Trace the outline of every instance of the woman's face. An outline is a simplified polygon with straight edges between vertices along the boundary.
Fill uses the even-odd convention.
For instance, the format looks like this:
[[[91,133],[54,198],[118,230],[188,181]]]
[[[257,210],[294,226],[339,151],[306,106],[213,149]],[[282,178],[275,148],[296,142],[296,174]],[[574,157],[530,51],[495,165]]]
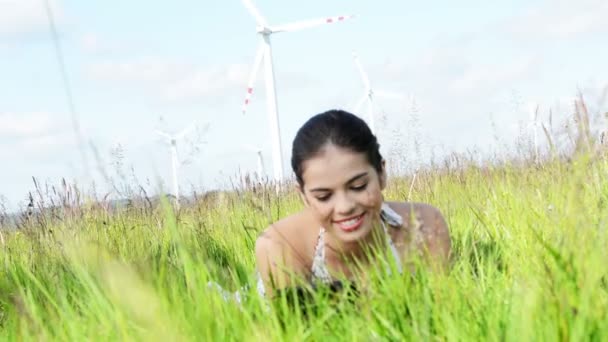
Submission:
[[[354,242],[363,239],[368,236],[380,211],[383,199],[382,194],[385,184],[385,172],[379,174],[376,170],[367,160],[365,154],[351,151],[328,143],[316,157],[304,161],[302,178],[304,185],[300,191],[306,205],[311,208],[324,228],[337,240],[344,243]]]

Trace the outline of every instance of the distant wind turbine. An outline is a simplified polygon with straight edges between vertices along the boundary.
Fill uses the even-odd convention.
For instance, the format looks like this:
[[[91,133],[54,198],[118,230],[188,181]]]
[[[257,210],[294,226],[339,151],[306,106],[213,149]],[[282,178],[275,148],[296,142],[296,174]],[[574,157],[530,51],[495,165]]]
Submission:
[[[538,162],[539,160],[539,150],[537,136],[537,132],[539,125],[538,119],[539,107],[537,103],[533,103],[530,107],[530,121],[527,127],[532,129],[535,155],[535,161]]]
[[[181,139],[195,128],[195,124],[193,123],[185,129],[178,133],[173,135],[166,132],[160,130],[156,130],[156,133],[164,137],[166,142],[169,146],[171,153],[172,175],[172,180],[173,194],[175,198],[176,205],[179,205],[179,193],[178,172],[179,164],[180,164],[178,156],[177,143],[179,139]]]
[[[356,52],[353,52],[353,56],[355,64],[358,70],[364,85],[364,92],[360,99],[357,103],[354,110],[357,114],[362,104],[367,101],[368,113],[368,120],[372,133],[376,133],[375,125],[374,102],[374,97],[379,96],[384,98],[402,100],[406,98],[401,94],[390,92],[380,90],[380,91],[373,89],[370,82],[369,78],[362,65]]]
[[[281,25],[275,26],[270,26],[254,5],[251,0],[243,0],[244,5],[255,19],[257,24],[256,32],[261,35],[261,40],[258,49],[248,83],[244,104],[242,110],[245,113],[250,102],[253,91],[253,87],[258,71],[261,66],[262,60],[265,62],[265,77],[268,114],[268,118],[272,137],[272,149],[274,173],[275,180],[283,181],[283,168],[282,151],[280,135],[280,127],[274,74],[270,36],[275,33],[295,31],[304,29],[343,21],[353,17],[352,15],[309,20]]]
[[[263,157],[262,152],[262,150],[256,146],[250,145],[243,145],[244,148],[250,151],[255,153],[257,157],[257,176],[259,180],[262,180],[265,174],[265,169]]]

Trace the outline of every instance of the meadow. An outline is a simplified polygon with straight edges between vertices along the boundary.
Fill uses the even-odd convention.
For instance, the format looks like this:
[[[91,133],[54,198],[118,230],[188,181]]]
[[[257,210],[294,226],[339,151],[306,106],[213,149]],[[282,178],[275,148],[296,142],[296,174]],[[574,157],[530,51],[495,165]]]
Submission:
[[[567,154],[547,153],[540,162],[530,153],[478,165],[464,155],[417,172],[415,183],[412,174],[392,177],[384,195],[387,200],[406,200],[431,203],[443,212],[451,232],[453,255],[449,272],[434,273],[417,263],[415,273],[382,277],[381,271],[372,277],[369,295],[351,301],[320,294],[305,317],[300,310],[291,310],[286,298],[279,298],[270,308],[255,295],[255,285],[244,291],[240,303],[208,285],[211,280],[230,292],[254,283],[254,246],[257,234],[275,219],[298,210],[302,204],[291,186],[284,187],[278,195],[272,185],[252,182],[227,193],[194,194],[193,200],[176,210],[167,199],[153,201],[144,194],[135,195],[125,206],[111,207],[104,198],[87,201],[75,185],[68,184],[32,193],[34,206],[52,205],[52,209],[20,217],[18,230],[0,231],[0,340],[257,340],[345,340],[349,341],[400,340],[451,341],[604,340],[608,338],[608,180],[608,162],[594,140],[580,132]]]

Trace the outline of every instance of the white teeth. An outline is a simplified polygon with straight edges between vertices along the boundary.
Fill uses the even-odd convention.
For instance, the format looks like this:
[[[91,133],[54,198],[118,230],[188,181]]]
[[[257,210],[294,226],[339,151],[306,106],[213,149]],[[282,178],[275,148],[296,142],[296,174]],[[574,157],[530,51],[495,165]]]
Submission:
[[[342,223],[344,225],[350,226],[351,225],[357,222],[359,220],[357,219],[353,219]]]
[[[340,227],[345,228],[343,229],[348,229],[357,224],[360,220],[362,216],[360,216],[350,220],[342,222],[339,223]]]

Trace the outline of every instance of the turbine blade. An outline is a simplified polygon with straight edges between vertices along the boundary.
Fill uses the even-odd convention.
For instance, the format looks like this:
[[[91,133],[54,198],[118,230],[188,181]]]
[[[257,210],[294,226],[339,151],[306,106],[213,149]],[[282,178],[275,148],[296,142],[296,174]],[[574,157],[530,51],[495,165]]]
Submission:
[[[242,146],[243,148],[251,151],[251,152],[255,152],[257,153],[261,149],[257,147],[250,144],[242,144]]]
[[[389,99],[401,100],[405,99],[405,96],[402,94],[394,92],[390,92],[379,90],[381,91],[374,91],[374,95]]]
[[[244,0],[242,1],[244,5],[254,17],[258,25],[263,26],[267,26],[267,22],[266,20],[255,6],[251,0]]]
[[[324,18],[308,20],[274,26],[273,25],[271,29],[273,33],[284,32],[291,32],[300,30],[319,26],[333,23],[342,22],[346,20],[354,18],[354,15],[342,15],[344,16],[339,16]]]
[[[244,115],[246,111],[251,99],[253,92],[253,86],[255,82],[257,74],[262,64],[262,60],[264,56],[265,51],[263,43],[260,43],[253,66],[247,86],[247,92],[246,90],[245,100],[242,108],[242,112]]]
[[[368,100],[368,95],[369,94],[365,93],[363,95],[357,103],[354,109],[354,114],[355,112],[358,116],[359,110],[365,101],[367,98]]]
[[[365,87],[366,87],[366,91],[369,91],[371,88],[370,81],[361,64],[358,55],[355,53],[353,53],[353,57],[356,65],[361,77]]]
[[[185,129],[175,135],[176,139],[180,139],[181,138],[191,131],[196,127],[196,123],[194,121],[192,124]]]
[[[169,140],[173,139],[172,138],[172,136],[167,133],[163,132],[159,130],[156,130],[155,132],[160,135],[168,139]]]
[[[529,104],[529,113],[530,121],[536,121],[536,119],[538,111],[538,104],[533,102],[534,103]]]

